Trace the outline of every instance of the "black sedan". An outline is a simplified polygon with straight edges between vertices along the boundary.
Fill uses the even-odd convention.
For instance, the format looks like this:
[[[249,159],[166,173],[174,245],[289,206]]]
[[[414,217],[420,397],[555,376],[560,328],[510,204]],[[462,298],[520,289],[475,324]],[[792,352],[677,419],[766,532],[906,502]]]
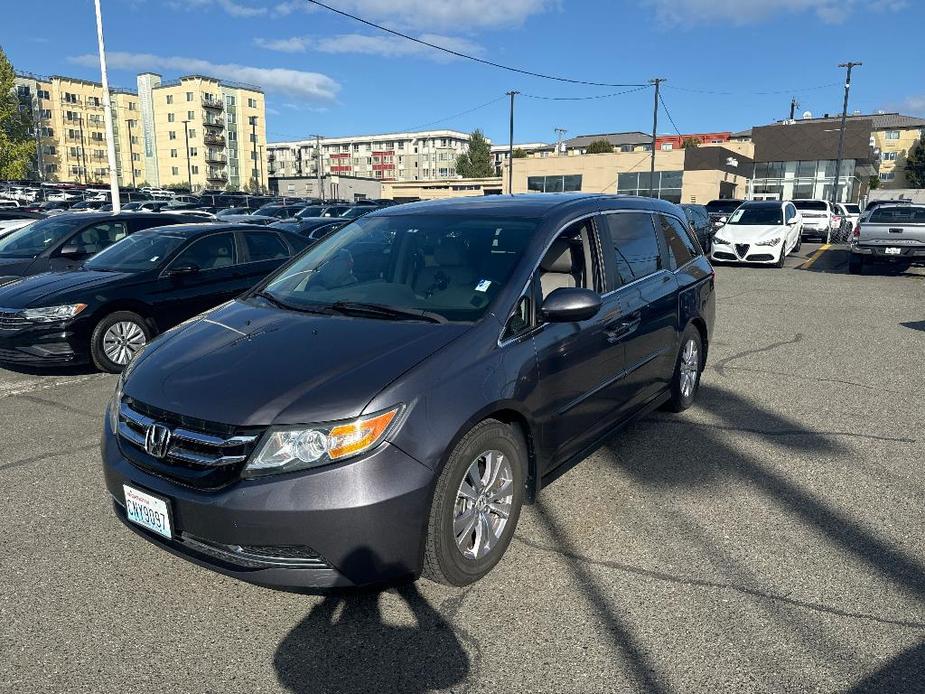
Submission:
[[[347,225],[350,220],[317,217],[317,218],[296,219],[282,220],[274,223],[269,226],[299,234],[314,243]]]
[[[0,361],[37,366],[92,362],[99,369],[118,373],[151,338],[167,329],[242,293],[308,245],[304,238],[284,231],[237,225],[199,224],[154,228],[134,234],[109,247],[75,271],[36,275],[0,287]]]
[[[95,254],[136,231],[152,227],[192,222],[196,220],[179,215],[140,213],[117,213],[88,213],[64,214],[37,221],[0,239],[0,285],[18,278],[50,271],[63,271],[75,269]]]

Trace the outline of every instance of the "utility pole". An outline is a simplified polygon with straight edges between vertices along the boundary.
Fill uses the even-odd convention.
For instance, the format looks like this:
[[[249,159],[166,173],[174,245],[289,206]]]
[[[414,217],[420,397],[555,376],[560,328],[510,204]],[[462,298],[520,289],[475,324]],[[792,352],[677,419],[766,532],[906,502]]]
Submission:
[[[86,150],[83,127],[83,116],[78,113],[78,122],[80,137],[80,150],[79,152],[80,156],[79,161],[82,161],[84,176],[84,184],[89,186],[89,172],[87,167]]]
[[[799,105],[797,101],[796,97],[793,97],[790,105],[789,120],[791,121],[795,120],[795,112]]]
[[[264,156],[264,151],[263,145],[259,145],[259,160],[258,158],[259,166],[259,173],[260,189],[262,193],[263,191],[262,182],[264,177],[263,172],[263,168],[262,164]]]
[[[119,188],[111,105],[111,99],[109,91],[101,13],[100,0],[95,0],[95,8],[101,75],[101,82],[103,93],[104,121],[106,131],[108,162],[109,167],[111,199],[113,213],[118,213],[120,209]]]
[[[134,120],[130,119],[127,122],[128,125],[129,137],[130,164],[132,176],[132,188],[134,189],[136,186],[136,182],[134,164],[134,155],[132,137],[133,139],[132,130]]]
[[[184,127],[185,142],[188,176],[188,181],[190,192],[191,194],[193,191],[191,168],[191,157],[189,143],[188,125],[190,121],[184,119],[183,123]]]
[[[655,158],[656,154],[657,127],[658,121],[658,112],[660,88],[660,84],[667,80],[664,78],[655,78],[648,81],[654,85],[654,97],[653,124],[651,144],[650,174],[649,185],[649,197],[653,197],[654,189]]]
[[[514,128],[514,106],[515,96],[520,93],[516,91],[511,91],[507,93],[510,97],[510,109],[509,132],[508,182],[509,194],[513,195],[513,187],[512,183],[513,169],[513,150]]]
[[[322,186],[322,159],[320,145],[321,136],[317,134],[313,136],[315,140],[316,176],[317,193],[320,199],[324,202],[325,198]]]
[[[833,205],[838,201],[838,192],[840,180],[840,170],[843,154],[843,148],[850,88],[852,69],[857,66],[861,66],[862,62],[848,62],[843,64],[839,64],[838,67],[846,68],[847,72],[844,93],[843,110],[841,119],[836,164],[835,178],[831,198]],[[831,225],[827,238],[827,243],[831,243]]]
[[[566,129],[557,127],[554,130],[557,136],[556,155],[560,157],[562,140],[564,135],[567,131]]]

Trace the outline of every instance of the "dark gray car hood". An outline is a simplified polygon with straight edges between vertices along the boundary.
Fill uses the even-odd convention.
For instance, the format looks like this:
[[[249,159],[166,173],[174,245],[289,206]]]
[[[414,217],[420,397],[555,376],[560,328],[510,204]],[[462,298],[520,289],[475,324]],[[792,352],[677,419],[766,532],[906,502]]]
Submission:
[[[440,349],[468,329],[468,325],[393,321],[299,313],[234,301],[166,334],[151,344],[128,375],[124,393],[144,403],[177,414],[213,422],[242,426],[309,423],[356,417],[378,392],[414,365]]]

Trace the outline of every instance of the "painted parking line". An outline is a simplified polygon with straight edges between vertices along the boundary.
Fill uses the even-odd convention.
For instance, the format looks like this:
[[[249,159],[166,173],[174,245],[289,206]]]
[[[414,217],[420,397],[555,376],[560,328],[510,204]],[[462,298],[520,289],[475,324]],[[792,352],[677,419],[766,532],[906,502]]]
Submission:
[[[797,267],[797,269],[809,269],[823,253],[831,248],[831,244],[826,243],[821,245],[817,251],[810,256],[805,262]]]

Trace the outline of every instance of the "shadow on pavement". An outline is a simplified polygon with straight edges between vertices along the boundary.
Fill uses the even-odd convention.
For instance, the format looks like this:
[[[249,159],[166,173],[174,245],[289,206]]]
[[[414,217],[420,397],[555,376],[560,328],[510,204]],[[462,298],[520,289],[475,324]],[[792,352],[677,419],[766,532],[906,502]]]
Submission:
[[[25,375],[44,376],[57,376],[86,375],[99,372],[96,369],[89,365],[58,366],[52,367],[36,367],[6,362],[0,362],[0,371],[4,370]]]
[[[916,645],[897,656],[880,669],[868,676],[849,690],[846,694],[883,694],[888,692],[892,694],[911,694],[925,691],[925,639]]]
[[[909,322],[904,322],[900,324],[904,327],[920,331],[925,331],[925,320],[921,321]]]
[[[329,593],[303,620],[290,631],[276,649],[274,664],[280,683],[294,693],[319,694],[347,692],[397,692],[412,694],[453,687],[466,679],[470,669],[469,657],[451,626],[421,594],[413,582],[405,582],[389,588],[403,599],[415,621],[411,626],[388,624],[383,621],[380,602],[387,589],[355,590]],[[358,562],[369,551],[364,549],[357,552]]]

